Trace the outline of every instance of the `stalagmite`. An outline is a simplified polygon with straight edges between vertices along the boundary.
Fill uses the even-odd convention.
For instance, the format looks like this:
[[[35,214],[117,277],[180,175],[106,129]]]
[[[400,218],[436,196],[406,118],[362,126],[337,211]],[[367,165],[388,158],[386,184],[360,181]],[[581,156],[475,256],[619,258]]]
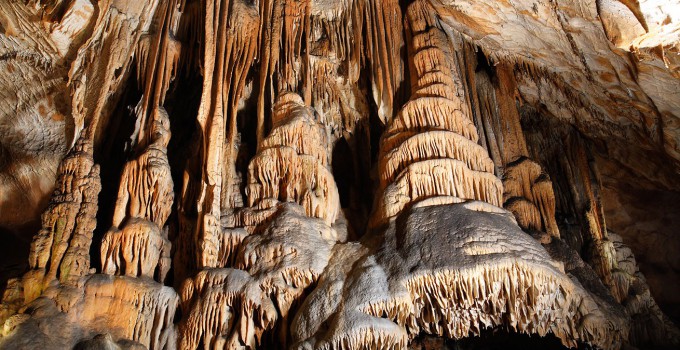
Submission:
[[[293,201],[304,207],[308,216],[322,218],[329,224],[335,223],[340,207],[338,194],[333,176],[327,167],[328,161],[326,136],[322,127],[315,122],[310,111],[305,108],[300,97],[292,94],[284,94],[276,104],[273,119],[274,129],[271,136],[264,140],[261,148],[249,167],[249,183],[247,189],[249,205],[263,209],[278,201],[285,202]]]
[[[272,116],[273,130],[260,144],[258,152],[249,165],[247,192],[249,206],[224,222],[230,227],[225,227],[219,237],[213,253],[216,269],[203,270],[194,278],[184,283],[181,291],[183,310],[189,315],[180,326],[180,348],[196,348],[202,343],[210,349],[224,348],[255,347],[261,344],[266,332],[272,333],[277,322],[288,319],[291,308],[300,301],[305,289],[317,280],[330,258],[332,246],[346,235],[339,226],[331,226],[337,220],[340,207],[336,184],[328,168],[327,139],[323,125],[313,119],[314,110],[305,106],[299,94],[285,93],[278,97]],[[287,326],[281,325],[277,342],[286,343]],[[247,233],[233,227],[246,226]]]
[[[157,266],[159,270],[158,280],[163,282],[170,266],[170,243],[163,226],[170,213],[174,195],[170,169],[167,158],[166,149],[169,138],[169,120],[166,113],[161,107],[157,107],[157,113],[154,117],[151,132],[153,140],[145,152],[125,166],[123,173],[113,219],[114,225],[104,238],[101,246],[102,270],[106,273],[153,277]]]
[[[555,198],[549,177],[542,170],[539,164],[526,158],[520,158],[506,165],[504,179],[505,196],[504,206],[516,216],[521,227],[527,229],[546,232],[555,237],[559,237],[559,233],[555,219]]]
[[[410,50],[412,58],[409,62],[416,77],[428,77],[412,81],[413,96],[397,114],[383,136],[380,158],[382,174],[378,196],[376,225],[383,223],[398,214],[410,204],[433,197],[442,196],[485,201],[497,206],[501,205],[502,189],[501,181],[493,175],[493,164],[483,148],[476,144],[478,132],[464,111],[464,100],[458,93],[453,81],[460,80],[461,76],[446,54],[446,37],[444,32],[433,25],[434,18],[425,17],[414,19],[409,16],[421,16],[422,9],[407,13],[409,28],[412,38]]]
[[[99,180],[99,168],[92,159],[92,142],[81,137],[72,151],[62,162],[59,168],[60,176],[58,180],[59,186],[53,195],[48,209],[42,216],[43,227],[33,240],[29,262],[31,269],[24,278],[24,302],[28,303],[36,299],[48,287],[56,282],[71,283],[90,272],[90,258],[89,254],[93,231],[96,224],[97,197],[101,188]]]
[[[323,221],[307,217],[302,208],[295,204],[281,204],[275,216],[262,230],[244,238],[234,253],[236,262],[229,268],[206,269],[200,272],[197,277],[184,283],[181,290],[183,311],[188,315],[179,326],[180,348],[195,348],[202,343],[209,348],[238,348],[242,346],[256,347],[271,338],[280,345],[285,344],[287,329],[284,322],[291,317],[289,313],[295,304],[299,303],[305,291],[321,274],[331,255],[331,249],[336,240],[337,232]],[[281,327],[279,335],[273,334],[277,323]]]
[[[601,348],[618,348],[627,335],[624,313],[616,303],[592,294],[566,276],[561,264],[553,261],[538,243],[520,230],[509,212],[483,202],[469,202],[459,204],[437,205],[411,209],[402,214],[405,218],[402,222],[392,221],[382,236],[385,242],[378,247],[357,249],[350,246],[336,246],[334,258],[340,261],[329,266],[320,278],[318,287],[302,306],[293,323],[293,333],[297,348],[331,349],[358,346],[374,348],[405,348],[407,343],[422,332],[456,339],[479,334],[486,328],[504,326],[519,332],[542,335],[552,333],[569,346],[576,346],[577,342],[593,344]]]
[[[313,110],[304,105],[300,96],[292,93],[284,93],[277,101],[272,117],[274,128],[268,137],[262,141],[258,154],[253,159],[248,168],[248,181],[246,189],[249,207],[240,210],[231,215],[224,215],[222,222],[228,229],[216,238],[213,258],[221,257],[218,261],[231,260],[229,252],[235,252],[235,247],[243,240],[243,235],[233,227],[245,227],[248,232],[254,232],[260,224],[266,223],[275,214],[280,203],[292,202],[301,206],[307,216],[321,219],[328,225],[333,224],[338,217],[340,209],[339,197],[333,176],[328,167],[327,136],[322,125],[313,119]]]
[[[674,349],[680,347],[680,267],[678,234],[680,193],[680,6],[679,1],[583,0],[560,1],[380,0],[0,0],[0,349],[426,349],[521,348]]]

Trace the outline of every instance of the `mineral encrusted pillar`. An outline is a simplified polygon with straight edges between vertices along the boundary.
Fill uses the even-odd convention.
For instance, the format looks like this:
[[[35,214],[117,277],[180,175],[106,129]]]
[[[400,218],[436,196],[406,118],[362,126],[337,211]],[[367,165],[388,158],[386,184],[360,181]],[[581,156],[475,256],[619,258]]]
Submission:
[[[99,176],[99,166],[94,163],[92,156],[92,142],[82,136],[59,166],[56,189],[50,201],[48,208],[42,216],[42,228],[34,238],[29,259],[30,270],[24,277],[24,302],[28,303],[38,297],[47,287],[75,281],[79,278],[90,273],[90,257],[89,252],[93,231],[96,225],[97,198],[101,188]]]
[[[328,145],[329,139],[323,124],[314,119],[314,110],[306,105],[298,94],[285,92],[278,97],[272,112],[273,128],[268,137],[262,141],[248,168],[248,178],[245,191],[247,196],[247,207],[240,209],[229,215],[224,215],[221,222],[223,230],[218,240],[218,267],[231,266],[228,262],[235,259],[234,254],[243,238],[243,233],[252,234],[262,229],[257,227],[266,222],[275,215],[281,203],[294,203],[301,206],[306,216],[323,220],[328,226],[332,225],[341,214],[338,190],[329,163]]]
[[[374,226],[384,223],[410,205],[422,201],[431,205],[461,202],[467,200],[480,200],[496,206],[502,206],[503,185],[493,173],[494,165],[486,150],[477,144],[478,136],[477,131],[467,111],[464,100],[454,81],[462,79],[460,73],[451,61],[452,54],[444,31],[438,28],[432,11],[428,11],[422,1],[410,5],[406,23],[411,37],[409,42],[412,97],[397,114],[382,137],[379,161],[380,181],[375,215],[373,219]]]
[[[329,169],[327,147],[328,141],[323,126],[312,119],[311,112],[298,95],[286,92],[279,99],[272,117],[274,128],[269,136],[263,141],[259,150],[249,166],[249,182],[247,186],[248,203],[250,207],[267,208],[278,202],[295,202],[302,206],[308,216],[322,219],[329,224],[335,222],[339,212],[339,197],[333,176]]]

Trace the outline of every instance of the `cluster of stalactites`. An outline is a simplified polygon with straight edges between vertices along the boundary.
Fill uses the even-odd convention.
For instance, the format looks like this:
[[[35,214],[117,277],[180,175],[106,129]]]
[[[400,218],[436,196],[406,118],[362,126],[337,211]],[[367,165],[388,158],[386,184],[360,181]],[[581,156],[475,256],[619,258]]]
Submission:
[[[517,332],[544,336],[551,332],[567,346],[576,347],[578,342],[596,344],[604,348],[612,349],[620,346],[620,336],[625,336],[625,330],[614,330],[616,321],[608,320],[591,298],[582,296],[583,291],[573,287],[568,279],[554,275],[553,271],[530,266],[520,262],[476,269],[472,271],[441,270],[435,274],[422,274],[411,277],[405,284],[409,292],[409,297],[372,303],[364,307],[364,312],[375,317],[386,317],[406,329],[410,341],[423,332],[453,339],[458,339],[480,335],[484,329],[505,326]],[[602,329],[608,329],[611,334],[603,334]]]
[[[258,139],[264,138],[265,87],[269,86],[272,91],[294,91],[301,94],[305,103],[315,108],[325,119],[328,124],[335,124],[352,129],[353,119],[361,117],[346,100],[348,95],[354,95],[353,86],[359,81],[362,65],[370,66],[369,72],[374,100],[378,108],[378,116],[385,124],[391,119],[395,104],[399,99],[397,90],[403,79],[403,69],[400,54],[403,43],[402,38],[401,9],[397,0],[388,0],[379,2],[362,0],[322,1],[304,1],[270,0],[260,2],[260,11],[262,18],[260,50],[260,87],[258,105]]]
[[[544,172],[539,164],[525,157],[522,157],[516,161],[509,164],[505,167],[503,183],[505,189],[504,198],[504,207],[514,214],[520,226],[526,230],[542,231],[559,238],[559,231],[555,218],[555,197],[549,176]]]
[[[219,1],[201,1],[201,12],[192,10],[192,15],[202,14],[204,27],[189,24],[183,28],[194,40],[202,36],[201,46],[203,50],[201,65],[204,78],[201,98],[197,118],[200,143],[195,157],[189,158],[183,179],[183,193],[178,206],[178,213],[180,230],[179,241],[185,246],[178,248],[178,258],[188,270],[217,266],[217,252],[221,233],[220,220],[221,216],[242,204],[239,191],[236,163],[238,151],[237,109],[246,85],[247,76],[257,55],[260,20],[256,3],[240,0],[223,0]],[[196,34],[199,29],[202,35]]]
[[[474,71],[476,67],[468,67],[468,74],[474,75],[473,103],[478,106],[477,125],[481,125],[483,130],[482,135],[484,147],[488,149],[498,168],[503,170],[504,201],[503,206],[514,214],[521,228],[527,231],[542,231],[548,234],[539,236],[543,239],[560,236],[555,217],[555,197],[550,179],[538,163],[528,158],[528,151],[520,120],[516,99],[519,94],[513,68],[506,63],[498,63],[493,70],[493,80],[489,72],[484,70]]]
[[[336,220],[340,208],[338,191],[332,174],[328,167],[327,145],[325,130],[313,117],[313,111],[305,106],[298,95],[288,93],[281,96],[274,109],[273,116],[274,129],[264,141],[258,153],[252,160],[249,167],[247,191],[249,206],[259,209],[265,209],[279,202],[295,202],[302,206],[308,216],[324,219],[330,225]]]
[[[152,124],[157,122],[157,109],[164,105],[167,92],[172,81],[177,73],[181,49],[180,42],[174,38],[176,31],[174,27],[177,22],[177,0],[169,0],[161,3],[156,15],[155,31],[141,36],[134,53],[136,62],[137,82],[142,92],[142,97],[135,109],[137,119],[135,133],[142,146],[146,146],[147,142],[153,142],[154,132]]]
[[[410,5],[407,15],[406,27],[410,30],[411,40],[410,45],[412,97],[397,114],[395,118],[382,137],[379,167],[381,175],[374,225],[383,223],[400,213],[404,208],[417,202],[439,196],[456,197],[465,200],[480,200],[498,206],[502,204],[502,182],[493,174],[494,166],[485,149],[477,144],[478,136],[477,131],[467,111],[462,93],[453,81],[462,79],[458,69],[449,59],[448,39],[435,18],[422,1]]]

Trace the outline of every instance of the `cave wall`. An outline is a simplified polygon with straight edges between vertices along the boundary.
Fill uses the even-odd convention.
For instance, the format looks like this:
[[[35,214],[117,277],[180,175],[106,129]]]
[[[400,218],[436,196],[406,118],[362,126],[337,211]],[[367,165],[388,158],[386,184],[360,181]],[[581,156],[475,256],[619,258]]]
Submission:
[[[0,213],[1,261],[0,348],[292,348],[296,349],[458,347],[492,346],[506,341],[517,346],[625,348],[676,347],[679,343],[680,209],[680,1],[567,1],[317,0],[102,0],[0,0]],[[534,343],[523,335],[542,337]]]

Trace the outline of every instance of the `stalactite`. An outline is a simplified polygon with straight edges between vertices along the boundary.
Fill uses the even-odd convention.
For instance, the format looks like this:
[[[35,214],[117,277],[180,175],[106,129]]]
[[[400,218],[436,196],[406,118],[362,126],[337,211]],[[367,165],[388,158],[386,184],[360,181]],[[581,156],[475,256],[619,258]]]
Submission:
[[[479,113],[485,130],[483,134],[487,148],[496,151],[498,155],[494,159],[498,168],[502,170],[503,175],[504,195],[503,206],[515,214],[521,227],[529,231],[541,231],[559,239],[560,235],[555,218],[555,196],[549,176],[542,169],[540,164],[528,158],[528,152],[525,138],[522,131],[518,109],[515,101],[518,94],[512,68],[504,64],[493,67],[493,80],[489,72],[483,70],[476,72],[468,71],[469,75],[475,75],[476,104],[480,107]]]
[[[401,99],[406,98],[401,91],[404,77],[403,56],[402,51],[405,45],[402,40],[403,25],[399,19],[403,16],[398,1],[390,0],[381,2],[368,1],[364,6],[366,21],[365,29],[366,33],[367,59],[371,64],[372,84],[374,100],[378,108],[379,115],[384,125],[389,125],[396,110],[400,107]]]
[[[674,240],[659,242],[680,217],[672,212],[680,166],[676,96],[679,10],[650,1],[611,0],[560,2],[437,0],[150,0],[0,0],[0,237],[0,288],[5,288],[0,311],[0,348],[291,349],[401,349],[432,346],[421,338],[444,344],[480,344],[507,336],[530,343],[609,349],[678,346],[680,331],[665,315],[673,288],[642,276],[631,251],[640,247],[663,247],[638,256],[641,268],[658,267],[672,277]],[[18,242],[29,242],[34,234],[26,266],[9,261],[20,256]]]
[[[160,132],[153,129],[153,123],[158,123],[159,118],[156,113],[165,113],[162,108],[170,84],[177,72],[180,55],[180,44],[175,39],[172,27],[177,8],[177,0],[172,0],[162,3],[156,25],[156,33],[143,36],[138,44],[135,54],[137,66],[137,81],[142,91],[142,97],[135,109],[137,118],[135,134],[136,138],[135,143],[140,148],[145,147],[149,142],[153,142],[154,133]]]
[[[183,185],[185,192],[180,205],[180,220],[186,222],[180,227],[182,240],[194,240],[195,243],[187,248],[196,247],[198,252],[195,256],[183,257],[187,263],[198,268],[215,265],[216,240],[220,230],[220,218],[223,208],[232,208],[234,203],[227,203],[232,196],[235,169],[237,128],[237,105],[244,88],[247,74],[255,58],[258,48],[257,42],[260,19],[256,7],[241,0],[205,1],[205,15],[203,69],[204,80],[202,96],[197,119],[201,135],[199,148],[200,174],[186,172]],[[194,224],[186,223],[195,211],[199,215]]]
[[[106,126],[106,120],[119,96],[119,87],[126,77],[130,66],[132,54],[141,38],[141,33],[147,31],[151,23],[158,4],[157,0],[143,3],[119,2],[110,4],[99,11],[98,23],[92,36],[84,46],[79,49],[78,55],[71,67],[69,84],[71,89],[73,115],[77,136],[86,125],[92,125],[87,128],[89,139],[96,135],[101,135]],[[104,49],[109,54],[102,56],[101,54]]]

